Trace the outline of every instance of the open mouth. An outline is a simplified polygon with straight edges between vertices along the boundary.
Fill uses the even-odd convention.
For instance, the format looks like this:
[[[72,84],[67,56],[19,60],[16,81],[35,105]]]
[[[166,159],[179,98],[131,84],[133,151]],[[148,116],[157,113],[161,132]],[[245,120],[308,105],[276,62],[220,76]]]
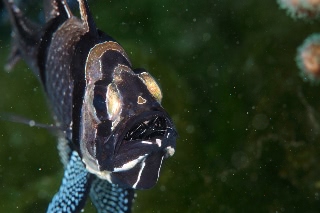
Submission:
[[[148,116],[142,116],[141,120],[127,127],[127,130],[122,139],[120,139],[116,147],[115,151],[114,166],[119,170],[123,171],[132,168],[146,159],[151,153],[162,152],[164,151],[163,143],[162,142],[168,133],[168,122],[166,118],[159,114]]]
[[[121,185],[123,187],[128,187],[138,189],[144,189],[151,188],[157,182],[163,159],[173,155],[175,146],[176,133],[169,119],[162,113],[158,113],[152,112],[152,114],[145,114],[135,118],[126,122],[126,128],[121,130],[124,132],[123,136],[118,139],[119,143],[117,145],[113,160],[113,171],[111,174],[111,179],[113,183]]]
[[[165,135],[167,127],[167,123],[165,118],[158,116],[157,116],[152,119],[143,121],[133,126],[126,134],[124,138],[124,140],[128,141],[139,140],[149,140],[155,138],[161,138]]]

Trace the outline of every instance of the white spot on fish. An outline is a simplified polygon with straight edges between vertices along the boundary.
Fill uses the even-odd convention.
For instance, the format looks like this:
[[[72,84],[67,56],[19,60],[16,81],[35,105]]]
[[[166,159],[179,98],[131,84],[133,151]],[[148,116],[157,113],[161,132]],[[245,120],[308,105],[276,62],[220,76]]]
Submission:
[[[169,146],[166,148],[166,151],[169,156],[173,156],[174,152],[175,154],[175,149],[173,147]]]
[[[159,147],[161,147],[161,140],[160,139],[156,139],[156,142]]]

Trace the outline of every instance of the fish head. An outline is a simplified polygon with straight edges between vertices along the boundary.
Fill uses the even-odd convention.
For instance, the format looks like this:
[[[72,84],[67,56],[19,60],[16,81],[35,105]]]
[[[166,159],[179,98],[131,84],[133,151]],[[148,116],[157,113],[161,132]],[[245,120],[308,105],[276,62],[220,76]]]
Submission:
[[[112,71],[112,76],[107,79],[102,77],[96,78],[87,78],[87,85],[85,91],[81,116],[80,133],[80,148],[83,162],[85,163],[87,170],[101,178],[125,188],[146,189],[153,187],[158,180],[163,159],[167,158],[173,155],[175,151],[177,134],[172,121],[161,105],[162,94],[159,85],[151,75],[146,71],[142,69],[133,70],[127,65],[123,63],[116,65]]]

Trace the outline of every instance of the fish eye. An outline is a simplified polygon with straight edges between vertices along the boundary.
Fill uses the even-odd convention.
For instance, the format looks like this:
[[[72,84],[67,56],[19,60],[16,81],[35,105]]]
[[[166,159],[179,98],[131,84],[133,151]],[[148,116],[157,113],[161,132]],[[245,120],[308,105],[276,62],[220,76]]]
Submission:
[[[162,94],[161,90],[159,86],[155,80],[149,73],[145,72],[142,72],[138,74],[139,77],[146,86],[149,91],[154,98],[160,103],[161,103],[162,98]]]
[[[107,90],[106,99],[107,111],[109,119],[113,121],[120,115],[122,103],[118,90],[115,84],[114,83],[110,83],[112,84],[109,84]]]

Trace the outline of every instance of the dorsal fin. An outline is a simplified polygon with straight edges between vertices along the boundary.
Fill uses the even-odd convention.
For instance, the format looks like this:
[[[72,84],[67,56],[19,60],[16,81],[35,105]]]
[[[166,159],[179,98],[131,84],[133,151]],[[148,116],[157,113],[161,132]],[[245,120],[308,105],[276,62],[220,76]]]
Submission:
[[[24,16],[23,12],[16,6],[13,0],[7,0],[9,1],[4,1],[6,7],[9,13],[10,20],[13,27],[19,36],[29,37],[33,38],[35,33],[34,30],[40,27]]]
[[[21,58],[20,52],[18,46],[13,43],[15,42],[12,42],[10,54],[8,58],[5,66],[5,70],[8,72],[12,70],[12,69],[15,65]]]
[[[46,22],[58,16],[63,16],[67,19],[73,16],[73,15],[66,1],[67,0],[45,0],[44,3],[45,16]]]
[[[96,26],[90,11],[86,0],[78,0],[79,4],[79,6],[81,18],[86,28],[88,29],[88,33],[96,35],[98,34]]]
[[[19,40],[23,40],[23,42],[27,45],[31,44],[29,45],[33,46],[36,42],[39,35],[39,26],[24,16],[23,12],[16,6],[13,0],[5,0],[4,3],[9,15],[10,20],[12,27],[12,43],[11,52],[5,68],[9,72],[20,58],[21,50],[20,52],[19,45]]]
[[[66,1],[67,0],[63,0],[59,1],[54,0],[52,1],[57,2],[57,6],[58,10],[60,13],[64,13],[64,15],[66,15],[69,19],[72,15],[73,17],[73,15]]]

